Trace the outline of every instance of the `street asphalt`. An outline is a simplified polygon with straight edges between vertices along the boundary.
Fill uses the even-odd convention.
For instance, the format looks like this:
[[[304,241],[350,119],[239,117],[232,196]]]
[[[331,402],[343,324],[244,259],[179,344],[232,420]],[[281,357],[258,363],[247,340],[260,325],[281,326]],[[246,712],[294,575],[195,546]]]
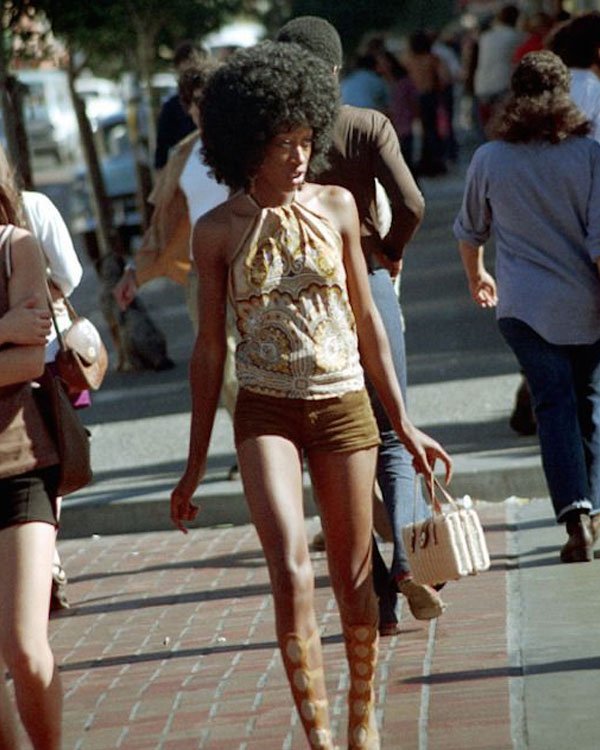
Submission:
[[[272,604],[266,569],[253,526],[249,524],[240,482],[226,479],[235,457],[227,414],[219,411],[210,449],[207,478],[196,493],[202,509],[196,527],[186,537],[169,528],[168,497],[185,463],[189,410],[186,370],[192,339],[180,289],[160,280],[142,292],[154,318],[167,335],[175,369],[159,373],[111,373],[83,417],[93,434],[94,483],[65,501],[59,547],[69,578],[71,609],[51,620],[50,631],[65,690],[65,748],[80,750],[188,750],[299,750],[306,747],[289,694],[274,637]],[[469,300],[450,226],[461,199],[462,169],[436,180],[422,181],[428,208],[425,223],[406,254],[402,293],[406,321],[409,374],[409,411],[416,424],[441,440],[455,459],[454,495],[474,497],[485,529],[493,565],[487,573],[448,584],[442,593],[449,607],[439,620],[418,623],[401,604],[400,635],[382,640],[377,678],[378,719],[384,750],[599,750],[597,722],[600,664],[600,597],[596,596],[599,563],[560,565],[557,552],[565,533],[554,522],[541,470],[536,439],[514,435],[507,424],[519,378],[513,358],[498,335],[492,313],[479,311]],[[316,603],[323,642],[333,725],[340,747],[344,747],[347,675],[336,607],[328,581],[325,554],[311,553],[316,577]],[[94,273],[90,270],[74,298],[77,309],[93,318],[109,339],[98,309]],[[306,527],[310,536],[319,528],[307,481]]]

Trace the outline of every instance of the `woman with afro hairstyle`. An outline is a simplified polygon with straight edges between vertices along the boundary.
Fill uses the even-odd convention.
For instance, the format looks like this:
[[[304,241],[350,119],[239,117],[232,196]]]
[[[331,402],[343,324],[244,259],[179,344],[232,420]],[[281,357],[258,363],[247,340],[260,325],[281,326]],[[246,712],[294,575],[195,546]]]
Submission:
[[[594,544],[600,532],[600,144],[587,137],[591,124],[569,98],[570,73],[560,58],[548,50],[526,54],[512,75],[511,94],[490,129],[494,139],[477,150],[469,168],[462,208],[454,226],[471,295],[482,308],[496,307],[499,329],[517,357],[532,394],[544,470],[557,521],[566,524],[568,538],[559,555],[563,563],[592,561]],[[492,230],[496,236],[496,282],[484,266],[484,244]]]
[[[247,501],[266,557],[274,598],[277,637],[290,686],[311,748],[333,749],[318,624],[314,608],[314,581],[304,523],[302,495],[302,456],[306,456],[321,510],[331,580],[340,612],[350,671],[348,747],[374,750],[380,747],[374,701],[378,610],[371,577],[372,491],[379,436],[364,385],[362,362],[378,389],[394,425],[414,457],[416,469],[430,476],[438,457],[451,472],[451,460],[437,443],[414,427],[407,418],[382,325],[371,298],[353,198],[343,188],[310,184],[306,179],[323,165],[338,107],[337,84],[328,67],[296,44],[267,42],[235,54],[210,78],[203,98],[202,121],[205,159],[217,178],[235,191],[230,199],[199,219],[194,228],[193,249],[199,277],[199,330],[190,365],[192,410],[189,452],[186,471],[171,496],[171,519],[182,532],[199,511],[191,500],[204,471],[223,369],[227,299],[235,315],[239,340],[236,351],[236,370],[240,388],[234,418],[236,448]]]

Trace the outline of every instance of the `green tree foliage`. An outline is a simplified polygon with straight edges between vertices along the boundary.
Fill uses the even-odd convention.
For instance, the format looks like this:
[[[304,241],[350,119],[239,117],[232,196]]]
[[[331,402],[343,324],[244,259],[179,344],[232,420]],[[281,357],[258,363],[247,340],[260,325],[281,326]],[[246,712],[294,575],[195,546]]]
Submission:
[[[289,17],[304,15],[315,15],[323,17],[330,21],[339,31],[346,55],[350,56],[369,32],[393,29],[409,32],[420,28],[439,29],[451,19],[455,3],[451,0],[375,0],[352,0],[352,2],[340,2],[340,0],[290,0],[289,5]]]
[[[240,9],[243,0],[106,0],[84,3],[79,0],[35,0],[37,7],[45,12],[56,35],[65,39],[70,49],[85,54],[87,64],[99,74],[108,62],[114,66],[117,61],[121,70],[135,66],[141,55],[153,69],[160,64],[159,47],[165,45],[171,48],[184,38],[199,39],[207,33],[218,28]]]

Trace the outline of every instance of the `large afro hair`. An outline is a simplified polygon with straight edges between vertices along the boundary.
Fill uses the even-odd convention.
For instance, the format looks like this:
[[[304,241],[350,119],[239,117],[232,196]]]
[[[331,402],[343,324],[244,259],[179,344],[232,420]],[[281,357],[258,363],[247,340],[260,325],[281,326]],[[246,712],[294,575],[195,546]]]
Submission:
[[[204,159],[218,181],[224,183],[234,190],[245,189],[263,161],[267,145],[276,134],[303,125],[313,128],[313,145],[309,174],[316,174],[328,165],[326,157],[339,104],[338,84],[331,70],[323,62],[301,47],[291,43],[265,42],[253,47],[236,52],[211,76],[205,89],[201,108],[203,151]]]

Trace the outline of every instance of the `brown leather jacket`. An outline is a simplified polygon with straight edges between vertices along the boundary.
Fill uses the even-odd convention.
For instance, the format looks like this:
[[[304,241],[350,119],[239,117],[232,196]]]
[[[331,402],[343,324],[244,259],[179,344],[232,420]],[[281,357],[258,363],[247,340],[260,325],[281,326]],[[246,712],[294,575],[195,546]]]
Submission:
[[[149,198],[154,207],[150,225],[143,236],[141,245],[136,254],[136,282],[139,286],[156,277],[165,276],[180,284],[185,284],[191,265],[190,256],[190,225],[188,209],[185,196],[179,185],[179,179],[191,152],[200,135],[197,130],[179,142],[173,150],[162,173]]]

